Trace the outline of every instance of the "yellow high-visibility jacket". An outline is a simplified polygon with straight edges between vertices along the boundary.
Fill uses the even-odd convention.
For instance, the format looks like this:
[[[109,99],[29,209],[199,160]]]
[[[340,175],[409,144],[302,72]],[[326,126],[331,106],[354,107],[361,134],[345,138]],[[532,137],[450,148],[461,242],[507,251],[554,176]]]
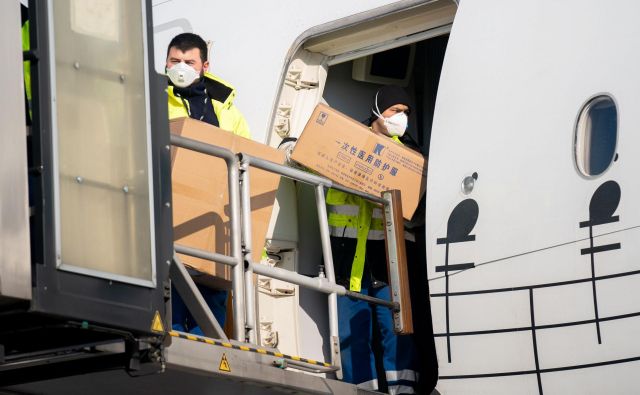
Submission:
[[[356,247],[350,274],[349,289],[356,292],[360,291],[364,271],[367,240],[384,240],[385,236],[382,208],[358,196],[330,188],[327,193],[326,199],[330,236],[356,239]],[[402,145],[398,138],[394,136],[392,140]]]
[[[230,84],[218,77],[208,72],[205,72],[205,86],[215,113],[219,122],[219,128],[230,131],[237,135],[247,138],[251,138],[250,130],[246,121],[241,113],[233,103],[236,93],[235,88]],[[169,85],[167,90],[168,96],[168,100],[169,120],[189,116],[188,110],[182,100],[173,94],[173,86]]]
[[[28,103],[29,120],[32,116],[31,104],[32,100],[31,77],[30,61],[23,61],[23,74],[25,90]],[[21,31],[22,35],[22,47],[23,51],[30,51],[30,24],[28,20],[22,25]]]

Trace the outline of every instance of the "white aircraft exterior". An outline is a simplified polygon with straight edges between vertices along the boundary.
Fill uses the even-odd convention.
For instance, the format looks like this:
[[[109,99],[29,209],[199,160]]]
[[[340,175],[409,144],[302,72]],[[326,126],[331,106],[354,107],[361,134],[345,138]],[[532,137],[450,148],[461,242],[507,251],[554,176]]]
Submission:
[[[274,3],[254,1],[221,2],[181,0],[154,0],[153,5],[156,69],[159,73],[164,73],[167,46],[172,37],[183,32],[194,32],[201,35],[210,45],[211,72],[222,77],[236,87],[238,94],[236,102],[251,126],[253,138],[264,143],[268,139],[267,130],[270,116],[278,89],[279,78],[283,73],[287,56],[298,36],[309,29],[344,17],[358,14],[394,2],[386,0],[333,1],[322,4],[287,0]],[[254,59],[259,59],[258,68]]]
[[[277,147],[283,137],[298,137],[316,103],[324,102],[357,119],[367,118],[372,95],[380,85],[351,79],[352,60],[412,43],[427,62],[415,60],[407,89],[423,105],[413,113],[410,132],[429,159],[426,199],[426,251],[432,321],[439,367],[437,389],[442,394],[485,393],[497,394],[634,393],[640,385],[640,347],[634,336],[640,329],[640,245],[640,212],[633,204],[640,199],[640,185],[633,172],[640,167],[635,145],[640,113],[635,108],[640,102],[639,5],[635,2],[582,0],[508,1],[504,0],[422,1],[228,2],[154,1],[156,69],[164,70],[164,49],[173,35],[190,30],[212,41],[211,70],[237,86],[237,104],[249,120],[255,139]],[[298,272],[312,271],[320,250],[310,242],[315,224],[301,214],[278,212],[287,218],[271,229],[270,248],[292,254]],[[284,345],[303,356],[322,358],[322,332],[315,313],[293,306],[297,329],[280,329],[291,342]],[[449,35],[442,68],[430,69],[424,43]],[[279,195],[279,206],[300,204],[302,192],[291,185]],[[427,98],[436,98],[429,115],[416,115],[429,106]],[[439,82],[437,93],[430,81]]]

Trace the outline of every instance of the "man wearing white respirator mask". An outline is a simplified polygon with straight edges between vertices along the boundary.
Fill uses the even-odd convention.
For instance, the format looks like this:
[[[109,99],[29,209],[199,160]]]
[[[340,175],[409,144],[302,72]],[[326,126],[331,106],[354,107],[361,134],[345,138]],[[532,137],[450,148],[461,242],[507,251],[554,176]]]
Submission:
[[[233,103],[236,94],[233,86],[216,76],[208,72],[209,62],[207,58],[207,43],[199,36],[192,33],[182,33],[173,38],[167,49],[166,72],[169,79],[169,85],[167,89],[168,99],[169,119],[188,117],[202,121],[246,138],[251,138],[247,122]],[[176,291],[172,288],[172,313],[173,329],[186,332],[202,335],[203,332]],[[226,315],[227,291],[222,289],[213,289],[197,283],[198,288],[220,325],[224,327]]]
[[[344,381],[356,384],[364,389],[374,390],[385,389],[381,382],[386,382],[388,394],[417,394],[417,358],[411,336],[395,336],[391,311],[386,307],[370,305],[366,302],[345,296],[338,296],[339,332]],[[331,236],[331,245],[337,283],[352,291],[387,300],[391,300],[387,276],[383,214],[381,208],[357,196],[329,188],[326,198],[329,228]],[[411,104],[409,96],[402,88],[395,86],[384,86],[376,92],[371,111],[372,117],[366,122],[373,133],[386,136],[402,145],[399,139],[406,131]],[[376,366],[376,360],[384,372],[384,378],[379,381]],[[374,338],[378,338],[381,344],[373,343]]]
[[[392,85],[388,85],[378,90],[374,98],[374,102],[371,110],[372,116],[369,121],[371,129],[374,133],[391,137],[394,141],[399,142],[399,138],[403,136],[406,131],[408,124],[408,116],[410,112],[410,106],[405,103],[410,103],[410,99],[406,92],[402,88]]]
[[[207,44],[200,36],[192,33],[182,33],[173,38],[167,49],[166,73],[169,78],[168,95],[169,119],[184,117],[190,117],[208,123],[246,138],[251,138],[248,125],[244,117],[233,103],[236,95],[235,88],[227,82],[207,71],[209,67]]]

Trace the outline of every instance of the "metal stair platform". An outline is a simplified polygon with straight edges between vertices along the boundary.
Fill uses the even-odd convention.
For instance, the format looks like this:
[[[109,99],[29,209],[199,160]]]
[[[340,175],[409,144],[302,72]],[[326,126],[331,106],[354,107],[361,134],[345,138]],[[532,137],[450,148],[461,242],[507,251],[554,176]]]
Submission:
[[[1,395],[35,394],[68,395],[111,395],[135,394],[146,395],[175,394],[205,395],[218,394],[250,395],[303,394],[373,395],[381,393],[360,389],[353,385],[336,380],[274,366],[274,362],[279,364],[281,354],[236,342],[224,343],[211,339],[208,343],[197,337],[178,336],[173,332],[171,345],[165,349],[166,363],[165,371],[133,377],[122,369],[85,374],[0,388]]]

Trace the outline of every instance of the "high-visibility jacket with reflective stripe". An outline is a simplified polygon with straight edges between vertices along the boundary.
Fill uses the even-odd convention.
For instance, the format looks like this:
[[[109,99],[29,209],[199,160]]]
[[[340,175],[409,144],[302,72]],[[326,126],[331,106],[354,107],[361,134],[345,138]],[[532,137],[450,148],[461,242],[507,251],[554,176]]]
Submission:
[[[349,284],[349,289],[356,292],[360,291],[364,271],[367,240],[384,240],[385,235],[383,217],[381,208],[366,200],[355,195],[329,188],[326,198],[329,228],[331,236],[357,239],[356,247],[351,269]],[[392,140],[402,145],[398,138],[394,136]]]
[[[205,72],[205,87],[210,98],[221,129],[233,132],[235,134],[247,138],[251,138],[251,136],[247,122],[241,113],[233,103],[236,93],[235,88],[224,80],[210,73]],[[173,86],[169,85],[167,90],[168,96],[168,100],[169,120],[189,116],[189,112],[182,100],[173,93]]]

